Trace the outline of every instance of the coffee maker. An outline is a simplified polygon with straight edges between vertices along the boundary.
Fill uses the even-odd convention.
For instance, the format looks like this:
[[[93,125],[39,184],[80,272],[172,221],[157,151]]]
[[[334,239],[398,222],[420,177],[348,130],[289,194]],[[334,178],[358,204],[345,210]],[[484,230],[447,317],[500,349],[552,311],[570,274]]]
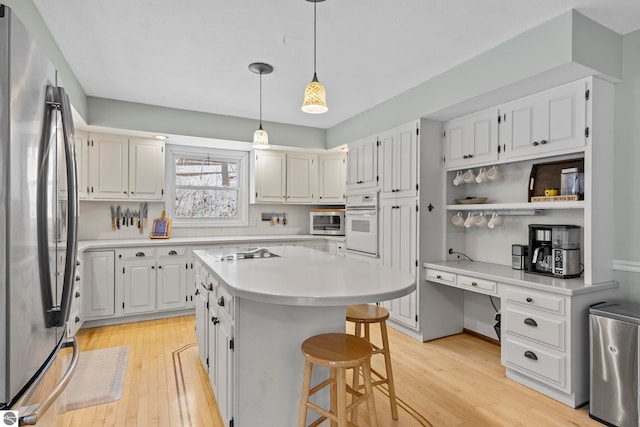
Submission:
[[[563,278],[579,277],[582,272],[580,260],[580,227],[573,225],[529,225],[529,254],[530,258],[526,268],[533,273]]]

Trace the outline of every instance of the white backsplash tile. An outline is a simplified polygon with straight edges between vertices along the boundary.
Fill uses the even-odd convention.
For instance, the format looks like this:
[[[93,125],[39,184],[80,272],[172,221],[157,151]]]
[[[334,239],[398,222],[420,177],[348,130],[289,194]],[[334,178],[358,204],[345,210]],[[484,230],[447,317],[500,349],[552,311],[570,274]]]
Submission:
[[[249,205],[249,219],[256,218],[256,226],[238,227],[173,227],[171,231],[171,237],[192,237],[262,235],[309,234],[309,213],[311,206],[307,205]],[[112,231],[110,207],[120,205],[123,210],[129,209],[136,211],[140,210],[140,203],[124,201],[117,202],[95,201],[80,201],[80,217],[78,230],[79,240],[86,240],[148,238],[150,228],[154,218],[159,218],[164,207],[164,203],[148,203],[148,222],[147,227],[141,235],[139,229],[131,226],[127,227],[121,225],[120,229]],[[261,221],[262,213],[286,214],[287,225],[277,224],[272,226],[269,221]]]

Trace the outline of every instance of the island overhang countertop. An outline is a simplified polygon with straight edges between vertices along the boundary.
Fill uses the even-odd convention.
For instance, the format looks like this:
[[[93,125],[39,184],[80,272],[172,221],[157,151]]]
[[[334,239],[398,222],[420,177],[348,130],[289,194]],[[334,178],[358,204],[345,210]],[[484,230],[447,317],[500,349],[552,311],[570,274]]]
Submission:
[[[276,304],[310,306],[335,306],[391,300],[411,293],[416,287],[415,277],[408,273],[395,269],[299,246],[279,246],[264,248],[278,256],[263,258],[255,258],[219,261],[221,255],[225,254],[218,249],[214,250],[206,249],[192,252],[205,263],[225,288],[235,296],[256,301]]]

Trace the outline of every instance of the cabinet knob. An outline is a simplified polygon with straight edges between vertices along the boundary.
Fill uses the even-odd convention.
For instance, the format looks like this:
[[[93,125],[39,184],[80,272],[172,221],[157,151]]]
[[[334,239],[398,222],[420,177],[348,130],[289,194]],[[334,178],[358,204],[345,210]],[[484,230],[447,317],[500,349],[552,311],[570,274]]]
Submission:
[[[220,322],[218,318],[214,316],[211,319],[212,323],[215,325],[219,324]]]
[[[224,297],[222,295],[218,300],[218,306],[223,307],[224,307],[225,303],[224,301]]]
[[[155,269],[155,266],[151,266],[151,269]]]
[[[196,289],[195,294],[195,295],[199,295],[200,294],[200,290],[198,289]]]
[[[81,319],[77,316],[75,318],[75,322],[78,323],[79,323]]]
[[[213,290],[213,283],[209,283],[207,287],[208,290],[211,291]]]
[[[75,279],[76,281],[80,281],[81,279],[79,275],[76,275]]]
[[[159,264],[158,269],[162,269],[162,266],[160,265]]]
[[[526,318],[524,321],[525,324],[530,326],[537,327],[538,325],[536,321],[534,319],[530,318]]]
[[[534,360],[538,360],[538,358],[536,354],[534,352],[530,351],[525,351],[524,356],[529,359]]]
[[[538,146],[539,144],[539,142],[535,141],[531,144],[534,146]]]
[[[436,278],[438,279],[442,279],[442,276],[441,275],[437,275]]]
[[[477,282],[473,281],[472,283],[471,281],[471,285],[472,287],[476,287],[478,286]]]
[[[127,191],[123,191],[123,194],[127,194]]]
[[[467,155],[463,155],[463,159],[467,159],[469,157]]]
[[[168,254],[168,255],[173,256],[177,255],[177,252],[175,250],[171,250]]]
[[[542,140],[539,142],[543,145],[544,145],[548,142],[546,140]]]
[[[533,299],[531,297],[527,297],[526,300],[526,302],[531,303],[533,302]]]
[[[76,260],[76,266],[80,266],[81,264],[80,260]]]
[[[80,292],[76,292],[75,295],[76,298],[79,298],[80,296]]]

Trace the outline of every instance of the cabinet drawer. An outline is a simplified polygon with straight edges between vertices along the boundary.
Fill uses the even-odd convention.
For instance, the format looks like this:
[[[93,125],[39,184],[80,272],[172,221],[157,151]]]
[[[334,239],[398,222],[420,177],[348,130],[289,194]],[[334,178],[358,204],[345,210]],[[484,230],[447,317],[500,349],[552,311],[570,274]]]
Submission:
[[[232,295],[222,286],[218,286],[217,291],[217,298],[214,302],[219,308],[222,312],[223,311],[228,315],[230,319],[233,319],[234,314],[233,306],[234,300]]]
[[[468,276],[458,275],[457,282],[460,287],[478,292],[494,295],[498,294],[497,293],[497,282],[487,280],[470,277]]]
[[[535,308],[562,315],[565,313],[565,297],[523,288],[518,288],[507,285],[502,296],[505,302],[509,302]]]
[[[506,332],[510,332],[551,346],[562,351],[564,350],[565,330],[565,321],[551,318],[535,313],[521,311],[508,306],[508,303],[503,312],[503,327]]]
[[[503,344],[503,350],[505,353],[505,364],[509,367],[532,374],[539,379],[556,386],[565,387],[565,366],[566,358],[565,356],[542,350],[538,347],[519,342],[507,337]]]
[[[155,248],[128,248],[126,249],[120,249],[116,251],[116,258],[119,260],[123,259],[150,258],[155,258]]]
[[[426,279],[430,281],[441,283],[443,284],[456,285],[456,274],[427,268],[426,271]]]
[[[186,250],[184,247],[162,247],[160,248],[156,248],[156,252],[158,257],[163,257],[168,256],[172,257],[181,256],[185,256]]]

